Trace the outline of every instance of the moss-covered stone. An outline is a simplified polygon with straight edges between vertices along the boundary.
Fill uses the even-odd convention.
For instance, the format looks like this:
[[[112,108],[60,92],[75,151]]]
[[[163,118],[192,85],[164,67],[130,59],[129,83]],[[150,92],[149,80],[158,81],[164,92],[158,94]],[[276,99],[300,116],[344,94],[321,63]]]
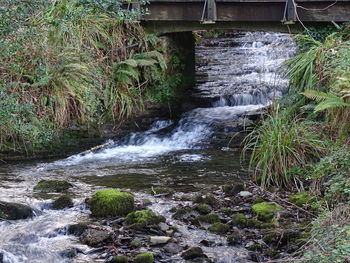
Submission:
[[[307,192],[298,192],[300,193],[292,194],[290,197],[290,201],[296,205],[301,207],[307,204],[312,204],[315,200],[315,198],[310,196]]]
[[[148,252],[147,253],[143,253],[138,255],[134,258],[134,263],[153,263],[154,261],[154,257],[152,253]]]
[[[212,208],[207,204],[198,204],[195,209],[201,214],[204,215],[209,214],[212,210]]]
[[[123,216],[133,211],[134,209],[134,197],[129,193],[123,192],[113,189],[107,189],[101,190],[96,192],[89,201],[88,203],[92,212],[92,216],[97,217],[119,216]]]
[[[247,219],[245,215],[241,213],[236,213],[232,218],[232,224],[236,226],[246,226],[247,222]]]
[[[232,214],[233,212],[234,211],[230,208],[221,208],[220,211],[221,213],[228,216]]]
[[[218,203],[217,199],[211,194],[207,194],[203,195],[199,194],[195,196],[193,200],[194,203],[205,204],[207,204],[213,207],[217,205]]]
[[[59,210],[61,209],[73,207],[73,201],[71,197],[67,195],[63,195],[55,200],[52,204],[52,209]]]
[[[192,213],[192,209],[188,207],[184,207],[186,208],[180,208],[176,210],[172,217],[175,219],[179,220],[183,219],[185,215]]]
[[[120,256],[116,256],[109,262],[114,263],[128,263],[128,257],[123,255],[118,255]]]
[[[224,234],[228,232],[229,228],[230,227],[226,224],[219,222],[213,224],[207,229],[211,232],[219,234]]]
[[[35,191],[44,192],[42,193],[57,192],[64,192],[68,190],[71,186],[71,184],[64,180],[41,180],[34,188]]]
[[[237,228],[233,228],[230,235],[227,236],[227,240],[228,244],[233,246],[241,243],[242,239],[242,235],[241,234]]]
[[[258,215],[258,218],[265,221],[268,221],[272,219],[276,213],[277,212],[282,210],[283,209],[279,206],[271,202],[264,202],[253,205],[252,208],[253,212]]]
[[[251,219],[246,217],[244,214],[240,213],[236,213],[232,218],[232,224],[235,226],[245,227],[252,228],[267,228],[272,226],[272,224],[263,222],[259,220],[253,218]]]
[[[181,254],[182,258],[186,259],[187,260],[193,259],[201,257],[205,256],[204,255],[203,250],[199,247],[195,247],[191,248]]]
[[[207,223],[212,224],[219,222],[220,222],[220,219],[218,215],[216,214],[210,214],[206,215],[202,215],[196,218],[198,219],[196,220]]]
[[[134,212],[128,214],[125,219],[125,223],[132,228],[135,228],[140,229],[146,227],[146,226],[155,225],[159,224],[161,222],[165,222],[165,218],[163,216],[159,216],[156,214],[151,210],[143,210]]]
[[[33,212],[32,210],[29,206],[21,204],[15,203],[11,203],[0,201],[0,221],[1,219],[8,220],[12,220],[25,219],[33,216]]]
[[[234,184],[236,185],[231,184],[229,185],[224,185],[222,186],[222,190],[225,194],[227,196],[233,196],[239,193],[240,192],[245,190],[244,185],[242,184]]]
[[[133,239],[130,243],[130,246],[134,248],[138,248],[141,247],[142,244],[140,239],[138,238]]]

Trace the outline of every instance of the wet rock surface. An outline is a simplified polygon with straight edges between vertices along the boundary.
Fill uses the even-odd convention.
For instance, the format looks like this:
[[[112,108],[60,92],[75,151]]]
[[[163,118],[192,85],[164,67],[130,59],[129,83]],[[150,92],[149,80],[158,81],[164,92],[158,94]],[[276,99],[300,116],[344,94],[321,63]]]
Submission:
[[[0,219],[7,220],[12,220],[25,219],[33,216],[33,212],[32,208],[26,205],[16,203],[12,203],[0,201]]]

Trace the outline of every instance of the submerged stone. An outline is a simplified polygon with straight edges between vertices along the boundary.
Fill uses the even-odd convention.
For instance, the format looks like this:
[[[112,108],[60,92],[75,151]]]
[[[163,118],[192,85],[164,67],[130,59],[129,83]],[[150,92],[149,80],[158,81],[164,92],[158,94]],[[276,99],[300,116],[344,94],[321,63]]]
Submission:
[[[60,210],[61,209],[73,207],[73,201],[71,197],[67,195],[63,195],[55,200],[52,204],[52,208],[56,210]]]
[[[44,193],[55,192],[64,192],[68,190],[72,185],[66,181],[64,180],[41,180],[34,188],[35,191],[39,191]]]
[[[7,220],[12,220],[25,219],[33,216],[33,210],[29,206],[21,204],[15,203],[11,203],[0,201],[0,219]]]
[[[154,257],[152,253],[148,252],[147,253],[143,253],[138,255],[134,258],[134,263],[153,263],[154,261]]]
[[[140,229],[141,228],[152,225],[156,225],[160,223],[161,222],[165,222],[165,218],[163,216],[159,216],[156,214],[151,210],[142,210],[134,212],[128,214],[125,219],[125,223],[131,227]]]
[[[228,232],[229,228],[230,227],[226,224],[219,222],[213,224],[207,229],[211,232],[218,234],[224,234]]]
[[[134,196],[129,193],[119,191],[115,189],[107,189],[101,190],[96,192],[89,201],[88,203],[92,212],[92,216],[97,217],[105,217],[112,216],[110,217],[120,216],[124,216],[133,211],[134,209]]]
[[[253,205],[252,208],[253,212],[258,215],[258,216],[261,220],[268,221],[272,219],[276,213],[277,212],[282,210],[283,209],[279,206],[271,202],[264,202]]]

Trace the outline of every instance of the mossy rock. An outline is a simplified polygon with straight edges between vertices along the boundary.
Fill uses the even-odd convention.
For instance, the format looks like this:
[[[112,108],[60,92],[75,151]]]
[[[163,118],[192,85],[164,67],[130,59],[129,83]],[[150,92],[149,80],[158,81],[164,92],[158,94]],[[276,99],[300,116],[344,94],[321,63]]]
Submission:
[[[211,206],[212,207],[216,206],[218,203],[217,199],[211,194],[207,194],[203,195],[199,194],[194,197],[193,202],[199,204],[206,204]]]
[[[71,184],[64,180],[41,180],[34,188],[35,191],[44,192],[42,193],[59,192],[64,192],[68,190],[72,185]]]
[[[222,190],[225,194],[227,196],[233,196],[239,193],[240,192],[245,190],[245,188],[243,184],[234,184],[236,185],[231,184],[229,185],[224,185],[222,186]]]
[[[123,255],[118,255],[120,256],[116,256],[109,262],[114,263],[128,263],[128,257]]]
[[[315,202],[315,198],[310,196],[307,192],[298,192],[300,193],[292,194],[290,197],[290,201],[294,204],[300,207],[301,207],[308,204],[313,204],[311,203]]]
[[[259,220],[252,218],[254,219],[247,218],[244,214],[240,213],[236,213],[232,218],[232,223],[234,226],[238,226],[252,228],[267,228],[272,226],[272,224],[263,222]]]
[[[221,208],[220,211],[221,213],[227,216],[231,215],[233,212],[234,211],[230,208]]]
[[[232,224],[236,226],[246,226],[247,224],[247,220],[248,220],[244,214],[240,213],[235,213],[237,214],[233,215],[232,220]]]
[[[230,227],[226,224],[219,222],[213,224],[207,229],[211,232],[218,234],[224,234],[228,232],[229,228]]]
[[[141,247],[142,244],[140,239],[138,238],[133,239],[130,243],[130,246],[134,248],[138,248]]]
[[[153,263],[154,261],[154,257],[152,253],[148,252],[147,253],[143,253],[138,255],[134,258],[134,263]]]
[[[175,213],[171,216],[175,219],[179,220],[184,219],[185,216],[188,215],[192,214],[193,210],[191,208],[187,207],[183,208],[181,208],[177,209]]]
[[[11,203],[0,201],[0,220],[12,220],[25,219],[33,216],[33,210],[29,206],[17,203]]]
[[[52,204],[52,209],[56,210],[60,210],[61,209],[73,207],[73,201],[71,197],[67,195],[63,195],[55,200]]]
[[[107,189],[101,190],[96,192],[89,201],[88,203],[92,212],[92,216],[97,217],[107,217],[124,216],[133,211],[134,209],[134,196],[129,193],[123,192],[113,189]]]
[[[204,256],[203,250],[199,247],[194,247],[192,248],[191,248],[181,254],[181,257],[185,259],[185,260],[189,260],[202,257]]]
[[[282,209],[281,207],[271,202],[261,202],[263,203],[258,203],[252,206],[252,209],[254,213],[258,215],[258,218],[265,221],[269,221],[270,220],[275,216],[276,212],[281,211]]]
[[[233,228],[231,232],[232,233],[227,236],[227,241],[229,245],[233,246],[241,243],[242,241],[242,236],[240,232],[237,228]]]
[[[202,215],[196,218],[198,219],[196,220],[207,223],[212,224],[219,222],[220,222],[220,220],[219,215],[215,214],[210,214],[206,215]]]
[[[174,194],[175,191],[172,189],[168,187],[156,186],[158,187],[152,187],[152,188],[149,192],[153,195],[169,195]]]
[[[207,204],[198,204],[195,209],[201,214],[204,215],[209,214],[212,210],[211,206]]]
[[[163,216],[159,216],[156,214],[151,210],[142,210],[134,212],[128,214],[125,219],[125,223],[132,228],[140,229],[145,227],[147,226],[156,225],[160,223],[161,222],[165,222],[165,218]]]

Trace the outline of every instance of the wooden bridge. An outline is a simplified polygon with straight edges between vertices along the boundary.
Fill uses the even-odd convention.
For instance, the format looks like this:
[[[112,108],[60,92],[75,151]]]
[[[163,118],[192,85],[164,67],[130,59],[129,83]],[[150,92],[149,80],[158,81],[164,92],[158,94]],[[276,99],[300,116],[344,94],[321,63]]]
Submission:
[[[328,0],[151,0],[143,7],[147,9],[147,14],[141,18],[143,24],[152,31],[165,32],[174,32],[189,31],[201,29],[213,29],[226,28],[252,30],[256,29],[278,31],[286,31],[292,29],[299,29],[304,25],[325,23],[350,21],[350,0],[336,0],[332,1]]]

